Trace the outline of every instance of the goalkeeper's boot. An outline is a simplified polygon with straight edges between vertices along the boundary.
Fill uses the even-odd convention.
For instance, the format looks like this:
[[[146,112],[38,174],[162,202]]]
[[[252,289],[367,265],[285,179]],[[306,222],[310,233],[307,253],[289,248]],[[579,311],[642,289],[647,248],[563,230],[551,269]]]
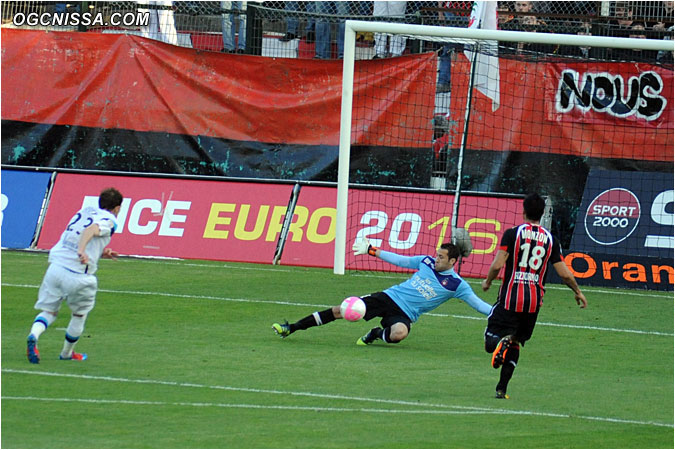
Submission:
[[[504,390],[497,390],[495,396],[496,399],[508,399],[510,398],[506,393]]]
[[[37,340],[34,335],[30,334],[27,339],[27,357],[29,362],[33,364],[38,364],[40,361],[40,357],[37,344]]]
[[[284,338],[288,337],[291,333],[290,326],[288,322],[284,320],[284,323],[275,323],[272,325],[272,329],[282,338]]]
[[[88,356],[86,353],[82,353],[72,352],[71,356],[69,357],[65,357],[61,355],[59,355],[59,359],[62,360],[82,361],[87,360]]]
[[[512,336],[509,335],[502,338],[493,353],[492,362],[492,367],[496,369],[500,367],[505,361],[506,354],[508,350],[512,344]]]
[[[374,327],[376,328],[371,329],[367,334],[359,338],[356,343],[358,345],[369,345],[378,339],[380,339],[383,330],[379,327]]]

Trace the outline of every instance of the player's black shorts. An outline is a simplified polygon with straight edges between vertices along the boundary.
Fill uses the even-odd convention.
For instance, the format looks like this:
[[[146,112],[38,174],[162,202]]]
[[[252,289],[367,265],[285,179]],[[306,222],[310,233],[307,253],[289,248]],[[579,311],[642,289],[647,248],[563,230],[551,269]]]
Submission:
[[[389,327],[398,322],[404,323],[410,332],[411,326],[411,320],[389,296],[383,292],[379,292],[361,297],[366,306],[366,312],[364,319],[368,321],[376,317],[382,317],[380,322],[383,328]]]
[[[489,340],[498,340],[502,337],[509,335],[513,335],[517,341],[523,344],[531,338],[537,319],[538,313],[519,313],[506,310],[500,303],[496,303],[488,316],[488,322],[485,334],[486,345]]]

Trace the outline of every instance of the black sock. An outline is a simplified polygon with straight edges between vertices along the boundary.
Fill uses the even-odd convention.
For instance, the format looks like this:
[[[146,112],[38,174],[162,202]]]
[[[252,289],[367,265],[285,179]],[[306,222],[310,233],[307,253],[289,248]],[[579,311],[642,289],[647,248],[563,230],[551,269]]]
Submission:
[[[301,319],[295,323],[290,324],[290,329],[291,333],[300,330],[304,330],[315,326],[324,325],[335,320],[332,308],[330,308],[323,311],[313,313]]]
[[[493,353],[499,343],[501,339],[502,338],[494,334],[486,332],[485,337],[485,351],[488,353]]]
[[[388,327],[383,330],[382,335],[382,340],[387,343],[395,344],[401,341],[393,341],[391,338],[391,327]]]
[[[519,357],[519,352],[520,348],[518,344],[514,343],[509,347],[506,353],[504,362],[501,369],[499,382],[496,387],[496,390],[506,392],[507,386],[515,370]]]

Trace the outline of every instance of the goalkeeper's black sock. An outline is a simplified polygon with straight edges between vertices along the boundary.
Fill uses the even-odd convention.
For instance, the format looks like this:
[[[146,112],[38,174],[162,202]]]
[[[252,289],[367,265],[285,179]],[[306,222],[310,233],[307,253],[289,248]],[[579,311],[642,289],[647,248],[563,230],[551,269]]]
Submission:
[[[391,327],[386,327],[382,332],[382,340],[387,343],[395,344],[401,341],[393,341],[391,338]]]
[[[313,313],[309,315],[290,325],[290,329],[291,333],[300,330],[304,330],[316,326],[324,325],[335,320],[332,308],[330,308],[323,311]]]

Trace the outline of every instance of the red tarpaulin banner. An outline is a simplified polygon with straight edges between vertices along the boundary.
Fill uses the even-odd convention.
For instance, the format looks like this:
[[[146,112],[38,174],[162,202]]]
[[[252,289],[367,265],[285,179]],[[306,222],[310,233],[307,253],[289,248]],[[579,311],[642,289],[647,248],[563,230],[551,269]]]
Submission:
[[[39,249],[49,249],[56,243],[72,215],[84,204],[97,204],[98,195],[102,189],[112,186],[119,188],[125,197],[118,219],[118,228],[109,246],[123,254],[262,263],[271,263],[284,219],[293,185],[70,174],[58,174],[37,245]],[[350,216],[356,217],[359,225],[350,226],[347,237],[349,249],[359,236],[366,236],[383,249],[405,255],[434,254],[439,242],[449,242],[452,198],[438,194],[399,192],[394,195],[383,191],[377,211],[367,203],[350,201]],[[302,188],[282,258],[281,264],[322,267],[332,267],[335,236],[336,188],[307,186]],[[459,227],[467,227],[472,237],[475,252],[463,261],[462,274],[469,276],[484,276],[494,255],[503,231],[522,219],[522,200],[465,195],[461,209]],[[354,257],[350,250],[347,254],[347,269],[372,268],[373,257]],[[379,262],[382,270],[394,270],[398,268]],[[402,208],[401,204],[416,205]]]
[[[479,150],[550,153],[599,158],[622,158],[655,161],[673,161],[673,71],[651,64],[592,61],[580,62],[528,62],[512,59],[500,58],[501,107],[493,113],[491,100],[478,92],[474,93],[467,148]],[[453,95],[467,90],[470,63],[461,55],[453,65],[453,85],[460,88],[453,90],[450,113],[457,125],[452,128],[451,142],[459,142],[464,123],[466,100],[464,95]]]
[[[314,145],[338,145],[342,87],[342,61],[321,61],[201,52],[131,35],[15,30],[2,28],[2,119],[38,123],[161,132],[259,142]],[[352,139],[355,144],[416,148],[428,148],[432,137],[430,119],[433,115],[436,61],[434,52],[381,61],[358,61],[356,68],[358,83],[354,86],[355,96]],[[366,108],[358,104],[359,100],[369,103]]]

